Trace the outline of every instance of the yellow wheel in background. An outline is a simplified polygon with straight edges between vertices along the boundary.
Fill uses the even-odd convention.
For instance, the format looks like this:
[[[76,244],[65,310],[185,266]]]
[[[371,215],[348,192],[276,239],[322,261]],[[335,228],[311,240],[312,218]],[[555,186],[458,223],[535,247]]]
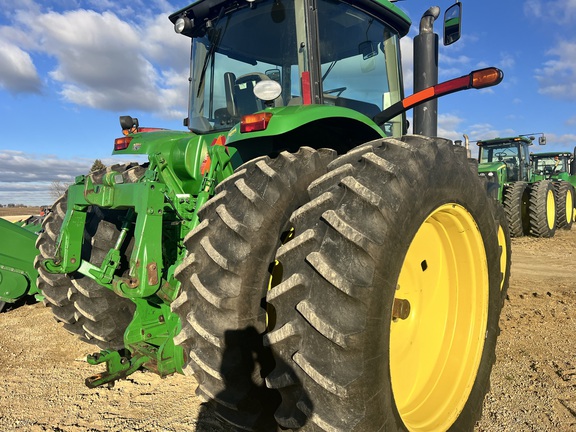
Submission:
[[[554,183],[554,188],[556,201],[557,223],[557,228],[562,229],[570,230],[572,226],[575,217],[574,200],[574,188],[568,181],[559,181]]]
[[[556,198],[554,194],[554,183],[548,180],[543,180],[530,184],[530,197],[528,206],[529,230],[530,234],[536,237],[553,237],[556,229],[557,211]]]
[[[548,224],[548,227],[551,231],[555,227],[556,219],[556,208],[555,199],[554,195],[553,190],[548,190],[546,197],[546,220]]]

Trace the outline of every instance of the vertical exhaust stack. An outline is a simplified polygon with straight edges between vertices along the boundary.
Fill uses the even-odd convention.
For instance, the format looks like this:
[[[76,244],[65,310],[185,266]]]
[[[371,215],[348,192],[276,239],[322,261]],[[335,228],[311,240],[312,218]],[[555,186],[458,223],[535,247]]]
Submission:
[[[434,21],[440,16],[440,7],[434,6],[428,9],[421,18],[419,34],[414,40],[414,93],[438,84],[438,35],[433,31]],[[437,136],[437,130],[438,104],[436,99],[425,103],[413,109],[413,132],[416,134],[433,137]]]
[[[471,156],[471,151],[469,145],[469,138],[467,134],[465,134],[463,135],[464,139],[464,144],[466,149],[467,155],[467,156],[470,160]]]

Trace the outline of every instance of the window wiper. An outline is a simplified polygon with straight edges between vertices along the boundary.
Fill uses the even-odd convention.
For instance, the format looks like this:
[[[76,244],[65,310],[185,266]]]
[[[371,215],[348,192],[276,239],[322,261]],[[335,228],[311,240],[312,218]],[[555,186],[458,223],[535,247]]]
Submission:
[[[329,66],[324,74],[321,79],[322,82],[324,82],[324,81],[329,74],[332,70],[338,61],[339,60],[334,60]]]
[[[216,49],[220,43],[221,39],[224,34],[229,22],[229,16],[226,23],[223,29],[216,29],[217,25],[224,13],[224,7],[222,7],[218,16],[214,21],[212,25],[212,30],[207,29],[208,39],[211,44],[203,64],[200,80],[198,87],[198,91],[196,97],[199,97],[204,83],[206,72],[208,65],[215,55]]]

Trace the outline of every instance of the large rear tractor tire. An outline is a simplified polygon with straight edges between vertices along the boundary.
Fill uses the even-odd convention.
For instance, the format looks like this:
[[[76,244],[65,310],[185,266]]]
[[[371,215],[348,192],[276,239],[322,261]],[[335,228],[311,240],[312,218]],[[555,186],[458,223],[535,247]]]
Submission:
[[[554,185],[555,195],[557,207],[556,209],[557,213],[557,228],[562,229],[571,230],[574,218],[574,187],[568,182],[562,181],[553,183]]]
[[[194,375],[198,383],[197,394],[211,405],[218,417],[242,430],[277,430],[273,414],[279,402],[278,392],[266,388],[263,378],[271,371],[274,363],[269,349],[263,347],[262,337],[267,325],[267,313],[264,301],[268,288],[275,253],[283,236],[289,229],[288,222],[291,213],[309,199],[306,190],[310,182],[326,172],[326,167],[335,157],[335,151],[302,148],[295,154],[283,152],[277,158],[261,157],[244,164],[230,177],[218,185],[215,196],[203,206],[199,213],[200,223],[185,239],[188,256],[176,271],[176,277],[181,283],[181,293],[172,305],[173,311],[179,315],[183,328],[174,341],[183,347],[188,360],[185,370],[185,374]]]
[[[453,143],[437,138],[407,137],[374,141],[351,151],[329,165],[331,171],[308,188],[313,200],[291,215],[296,237],[279,248],[276,258],[283,270],[282,283],[272,287],[267,299],[277,316],[275,327],[264,338],[277,357],[276,365],[266,384],[279,390],[283,399],[275,417],[283,427],[313,431],[426,431],[471,430],[481,414],[483,399],[489,388],[489,378],[494,359],[500,309],[502,276],[495,207],[477,176],[469,169],[466,157],[455,154]]]
[[[507,219],[511,236],[517,238],[529,233],[529,225],[528,208],[530,196],[530,191],[526,182],[514,182],[505,188],[503,204]]]
[[[530,199],[528,207],[528,213],[530,225],[530,234],[536,237],[550,238],[554,236],[556,229],[556,223],[557,217],[556,208],[556,202],[554,192],[554,187],[552,182],[547,179],[531,184],[530,191]]]
[[[68,275],[48,273],[40,264],[40,260],[54,257],[57,239],[62,227],[67,208],[67,192],[55,202],[50,212],[43,222],[43,232],[39,236],[36,245],[40,253],[36,259],[35,266],[39,272],[38,285],[58,322],[62,322],[65,329],[102,349],[120,349],[124,347],[123,335],[133,316],[135,304],[128,299],[120,297],[110,290],[98,284],[93,280],[77,272]],[[107,252],[114,246],[122,224],[122,218],[126,215],[126,210],[107,210],[93,206],[88,209],[87,214],[82,252],[82,259],[100,266]],[[117,165],[107,169],[121,173],[125,182],[134,181],[143,173],[143,167],[131,165]],[[96,183],[101,182],[105,170],[90,174]],[[131,244],[122,250],[125,263],[129,259]]]

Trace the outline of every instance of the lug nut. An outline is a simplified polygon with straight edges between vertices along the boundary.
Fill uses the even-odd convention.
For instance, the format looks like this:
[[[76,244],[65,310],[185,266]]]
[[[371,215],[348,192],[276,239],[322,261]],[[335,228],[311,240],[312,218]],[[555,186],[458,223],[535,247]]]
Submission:
[[[399,319],[403,319],[403,320],[407,319],[410,313],[410,304],[408,300],[395,298],[394,300],[392,312],[392,318],[395,320]]]

